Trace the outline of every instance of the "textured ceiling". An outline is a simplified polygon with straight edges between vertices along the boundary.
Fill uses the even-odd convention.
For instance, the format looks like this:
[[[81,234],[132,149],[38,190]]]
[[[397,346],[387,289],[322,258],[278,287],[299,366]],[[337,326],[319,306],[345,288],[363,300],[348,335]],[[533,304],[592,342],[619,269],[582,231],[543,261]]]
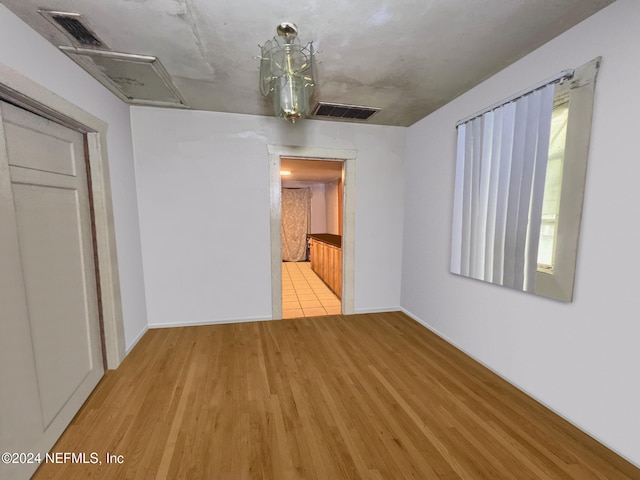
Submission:
[[[6,6],[56,46],[71,45],[70,41],[37,12],[39,8],[80,13],[111,50],[158,57],[189,107],[195,109],[272,116],[271,102],[260,95],[258,87],[258,46],[275,35],[275,28],[282,20],[297,23],[302,44],[312,39],[318,54],[318,82],[314,100],[379,107],[383,109],[365,123],[408,126],[607,5],[614,0],[324,0],[300,0],[285,2],[270,0],[237,0],[228,2],[207,0],[0,0]]]

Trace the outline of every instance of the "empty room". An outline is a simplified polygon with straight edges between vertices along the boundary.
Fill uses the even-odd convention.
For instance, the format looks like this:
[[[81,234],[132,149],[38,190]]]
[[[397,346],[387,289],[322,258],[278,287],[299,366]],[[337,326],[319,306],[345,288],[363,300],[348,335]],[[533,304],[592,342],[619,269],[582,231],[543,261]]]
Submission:
[[[0,0],[0,479],[458,479],[640,480],[640,297],[639,146],[635,146],[640,74],[640,3],[635,0],[464,0],[319,2],[168,0]]]

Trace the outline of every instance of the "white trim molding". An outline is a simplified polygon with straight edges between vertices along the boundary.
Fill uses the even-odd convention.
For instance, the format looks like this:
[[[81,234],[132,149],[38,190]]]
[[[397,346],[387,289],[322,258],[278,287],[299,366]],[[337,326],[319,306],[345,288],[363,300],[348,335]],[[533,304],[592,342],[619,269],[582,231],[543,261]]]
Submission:
[[[268,321],[272,318],[258,317],[243,317],[241,318],[230,318],[213,320],[191,321],[186,322],[158,323],[153,323],[149,324],[148,329],[156,329],[180,327],[205,326],[228,324],[247,323]],[[141,338],[143,334],[139,337]],[[142,333],[146,333],[146,331]]]

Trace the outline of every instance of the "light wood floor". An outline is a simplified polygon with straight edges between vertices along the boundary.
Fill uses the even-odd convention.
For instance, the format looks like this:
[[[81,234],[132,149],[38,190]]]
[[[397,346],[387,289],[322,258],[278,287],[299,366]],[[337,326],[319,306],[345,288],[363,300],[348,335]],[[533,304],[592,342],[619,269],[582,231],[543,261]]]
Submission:
[[[150,330],[117,370],[108,373],[52,451],[123,454],[123,465],[42,465],[34,478],[73,479],[317,479],[421,479],[509,479],[514,480],[537,479],[640,479],[640,470],[621,459],[401,313],[319,317],[294,320]]]

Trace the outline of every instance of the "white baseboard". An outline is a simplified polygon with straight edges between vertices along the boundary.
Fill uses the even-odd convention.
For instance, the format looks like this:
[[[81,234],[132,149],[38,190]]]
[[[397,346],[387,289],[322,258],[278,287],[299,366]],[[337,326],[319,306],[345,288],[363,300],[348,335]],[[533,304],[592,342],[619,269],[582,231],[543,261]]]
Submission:
[[[468,355],[472,356],[463,349],[457,345],[450,339],[429,324],[416,315],[404,308],[400,306],[400,310],[412,319],[437,335]],[[478,361],[475,357],[471,357]]]
[[[150,328],[146,325],[131,343],[130,345],[126,347],[125,353],[125,357],[127,356],[140,340],[148,330]]]
[[[190,321],[165,323],[149,323],[148,328],[150,329],[195,326],[227,324],[267,321],[275,320],[271,317],[244,317],[240,318],[232,318],[213,320]],[[377,313],[398,311],[402,311],[401,307],[397,306],[392,307],[366,308],[356,310],[354,314]]]
[[[354,312],[355,314],[378,313],[391,312],[398,311],[402,311],[401,307],[397,306],[393,306],[391,307],[387,307],[367,308],[363,308],[355,309]]]
[[[150,323],[148,327],[153,329],[160,328],[167,328],[180,327],[193,326],[216,325],[220,324],[243,323],[251,322],[268,321],[273,319],[270,317],[244,317],[242,318],[233,318],[213,320],[190,321],[166,323]]]
[[[533,394],[528,391],[520,385],[505,376],[473,355],[422,319],[404,308],[400,307],[400,310],[412,319],[426,328],[492,372],[496,375],[551,411],[568,422],[600,443],[612,451],[640,469],[640,465],[610,446],[588,430],[552,407]]]

